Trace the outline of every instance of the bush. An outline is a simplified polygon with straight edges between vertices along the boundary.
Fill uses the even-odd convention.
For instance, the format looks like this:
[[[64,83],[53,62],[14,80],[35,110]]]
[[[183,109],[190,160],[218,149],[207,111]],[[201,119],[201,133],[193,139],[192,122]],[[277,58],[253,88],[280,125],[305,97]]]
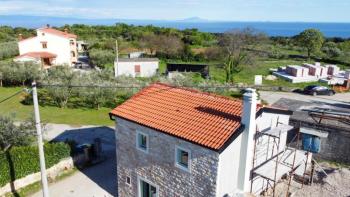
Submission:
[[[11,165],[13,166],[14,174],[14,179],[16,180],[22,178],[26,176],[40,171],[40,166],[39,159],[38,150],[37,146],[21,146],[17,147],[13,147],[6,153],[0,153],[0,187],[5,185],[11,181]],[[49,168],[56,164],[61,160],[70,156],[70,149],[69,145],[62,143],[49,143],[44,146],[45,153],[46,167]],[[10,163],[8,158],[10,158]]]
[[[17,42],[7,42],[3,43],[0,43],[0,60],[8,58],[16,57],[14,56],[18,55],[18,46]]]

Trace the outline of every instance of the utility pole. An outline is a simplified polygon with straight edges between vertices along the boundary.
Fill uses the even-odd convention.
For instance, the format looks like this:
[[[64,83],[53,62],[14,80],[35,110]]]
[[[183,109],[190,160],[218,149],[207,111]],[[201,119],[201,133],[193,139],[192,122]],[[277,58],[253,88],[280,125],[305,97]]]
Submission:
[[[117,77],[119,73],[118,74],[119,64],[119,52],[118,45],[118,41],[116,38],[116,65],[114,70],[115,72],[115,77]]]
[[[39,108],[37,94],[36,82],[33,82],[32,85],[32,90],[34,107],[35,119],[35,123],[37,131],[38,145],[39,155],[40,161],[41,177],[42,185],[43,197],[49,197],[49,193],[48,186],[46,171],[45,158],[44,154],[43,139],[41,126],[40,119]]]

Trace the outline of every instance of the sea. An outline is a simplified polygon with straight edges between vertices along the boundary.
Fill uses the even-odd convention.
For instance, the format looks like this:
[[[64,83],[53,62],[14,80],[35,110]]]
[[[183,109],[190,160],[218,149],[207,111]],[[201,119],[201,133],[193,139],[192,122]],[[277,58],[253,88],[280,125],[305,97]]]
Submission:
[[[8,15],[0,15],[0,25],[6,25],[16,27],[38,28],[49,24],[52,26],[62,26],[66,24],[72,25],[73,24],[100,25],[113,25],[117,23],[123,23],[137,25],[151,25],[163,27],[168,27],[180,29],[196,28],[200,31],[215,33],[221,33],[235,29],[240,29],[248,27],[256,29],[265,33],[269,36],[288,36],[286,37],[294,36],[306,29],[312,28],[319,29],[327,37],[331,37],[350,38],[350,23],[321,23],[313,22],[315,23],[307,22],[231,22],[209,21],[174,21],[152,20],[115,19],[92,19],[70,18],[39,16]]]

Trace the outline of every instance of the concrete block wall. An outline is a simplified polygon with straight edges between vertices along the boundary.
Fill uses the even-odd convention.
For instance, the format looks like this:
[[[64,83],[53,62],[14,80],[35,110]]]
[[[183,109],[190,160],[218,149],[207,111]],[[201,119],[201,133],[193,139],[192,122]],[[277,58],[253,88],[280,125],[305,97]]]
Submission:
[[[151,129],[123,119],[117,118],[117,129],[116,133],[117,149],[117,163],[118,185],[118,193],[119,197],[134,196],[138,196],[138,178],[145,179],[158,187],[159,197],[176,196],[186,196],[207,197],[216,196],[216,188],[217,174],[219,155],[217,152],[205,148],[174,137]],[[185,171],[175,166],[175,145],[191,150],[191,168],[190,172]],[[136,148],[136,131],[140,131],[148,135],[149,139],[149,152],[147,153],[141,151]],[[129,186],[126,182],[127,177],[131,177],[131,183]]]
[[[330,124],[329,126],[323,125],[318,125],[313,123],[303,122],[301,124],[302,127],[310,128],[314,129],[328,132],[328,137],[326,138],[321,138],[321,148],[320,153],[313,154],[313,157],[317,159],[321,159],[334,161],[347,163],[350,164],[350,130],[348,129],[332,127]],[[291,124],[296,126],[300,123],[299,122],[291,119]]]

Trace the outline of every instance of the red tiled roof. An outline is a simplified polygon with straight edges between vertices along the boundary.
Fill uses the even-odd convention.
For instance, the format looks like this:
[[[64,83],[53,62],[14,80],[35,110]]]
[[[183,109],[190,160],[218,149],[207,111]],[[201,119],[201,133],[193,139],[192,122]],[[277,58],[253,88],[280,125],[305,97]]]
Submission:
[[[74,34],[68,33],[61,31],[51,28],[46,27],[44,28],[38,29],[46,33],[48,33],[55,34],[55,35],[67,38],[76,38],[78,37]]]
[[[234,134],[241,125],[242,101],[225,97],[189,89],[173,87],[165,84],[156,83],[145,88],[121,105],[112,110],[111,114],[157,130],[198,144],[216,150],[220,150],[228,139]]]
[[[18,41],[20,42],[28,40],[35,38],[36,38],[36,36],[32,36],[32,37],[25,38],[21,40]]]
[[[23,54],[16,57],[17,58],[23,57],[27,57],[30,56],[28,57],[39,58],[54,58],[58,55],[52,53],[46,52],[29,52],[24,54]]]

